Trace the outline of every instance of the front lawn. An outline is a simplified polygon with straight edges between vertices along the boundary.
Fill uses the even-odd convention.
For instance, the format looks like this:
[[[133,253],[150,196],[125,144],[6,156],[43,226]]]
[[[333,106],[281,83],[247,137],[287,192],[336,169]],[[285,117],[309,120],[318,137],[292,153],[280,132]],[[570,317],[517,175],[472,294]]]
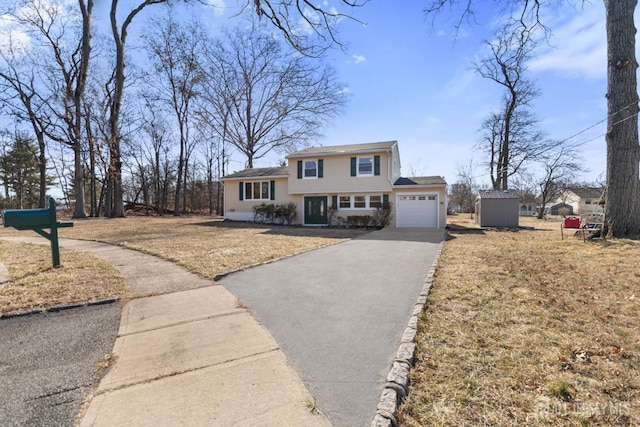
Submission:
[[[402,426],[541,426],[640,425],[640,242],[624,240],[584,242],[574,236],[560,240],[560,220],[521,219],[521,225],[534,226],[534,230],[506,231],[478,230],[469,216],[450,217],[451,229],[440,259],[426,309],[421,318],[417,339],[417,362],[411,373],[410,395],[398,413]]]

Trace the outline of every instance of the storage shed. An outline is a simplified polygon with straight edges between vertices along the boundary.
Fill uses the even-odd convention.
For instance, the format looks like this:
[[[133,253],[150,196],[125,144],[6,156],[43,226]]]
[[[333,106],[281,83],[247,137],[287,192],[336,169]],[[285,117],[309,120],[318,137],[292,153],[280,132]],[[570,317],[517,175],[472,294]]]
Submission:
[[[476,223],[482,227],[519,227],[519,196],[515,191],[509,190],[480,190],[476,198]]]

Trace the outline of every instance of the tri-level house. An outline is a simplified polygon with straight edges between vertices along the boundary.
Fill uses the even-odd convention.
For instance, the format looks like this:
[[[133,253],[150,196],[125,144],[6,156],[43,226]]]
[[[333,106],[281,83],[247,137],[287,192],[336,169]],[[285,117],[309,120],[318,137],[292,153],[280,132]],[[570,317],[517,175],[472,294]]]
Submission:
[[[287,156],[288,166],[283,167],[247,169],[221,178],[225,187],[224,217],[229,220],[250,221],[254,219],[253,207],[264,202],[275,204],[293,202],[297,205],[295,223],[310,226],[328,225],[330,207],[336,209],[336,215],[344,217],[370,214],[386,202],[390,202],[392,213],[391,226],[410,227],[444,228],[446,224],[447,201],[445,180],[439,176],[404,178],[400,176],[400,159],[397,141],[334,146],[313,147],[294,152]]]

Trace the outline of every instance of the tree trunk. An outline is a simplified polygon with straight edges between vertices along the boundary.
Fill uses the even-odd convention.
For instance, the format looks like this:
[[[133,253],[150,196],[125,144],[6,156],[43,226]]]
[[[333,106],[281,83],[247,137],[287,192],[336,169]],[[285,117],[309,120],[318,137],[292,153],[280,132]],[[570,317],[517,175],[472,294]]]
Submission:
[[[74,212],[72,218],[76,219],[81,218],[86,218],[85,205],[84,175],[81,148],[78,140],[73,146],[74,156],[74,189],[75,203]]]
[[[607,145],[607,183],[605,211],[605,232],[608,237],[633,238],[640,238],[640,181],[639,176],[640,148],[638,138],[638,100],[636,70],[638,65],[635,54],[635,38],[634,11],[638,0],[605,0],[608,55],[608,129],[606,137]]]

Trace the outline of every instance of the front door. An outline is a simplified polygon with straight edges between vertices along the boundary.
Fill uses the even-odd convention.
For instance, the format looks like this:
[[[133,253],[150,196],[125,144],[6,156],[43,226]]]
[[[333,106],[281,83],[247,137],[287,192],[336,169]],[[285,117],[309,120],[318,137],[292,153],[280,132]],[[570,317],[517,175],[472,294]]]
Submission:
[[[312,197],[304,197],[304,225],[327,225],[327,196],[314,196]]]

